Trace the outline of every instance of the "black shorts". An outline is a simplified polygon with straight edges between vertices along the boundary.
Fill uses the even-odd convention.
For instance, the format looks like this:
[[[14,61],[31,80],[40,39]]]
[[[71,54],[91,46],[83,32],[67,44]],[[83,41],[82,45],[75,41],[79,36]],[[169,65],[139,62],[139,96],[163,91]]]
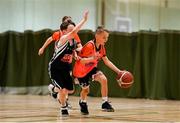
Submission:
[[[73,80],[71,75],[70,74],[70,70],[68,69],[62,69],[50,68],[49,73],[51,79],[53,84],[57,87],[61,89],[66,88],[68,90],[73,90]]]
[[[87,75],[82,78],[78,78],[80,86],[83,87],[89,86],[90,84],[91,79],[92,81],[92,75],[96,74],[98,71],[98,69],[97,68],[93,68]]]

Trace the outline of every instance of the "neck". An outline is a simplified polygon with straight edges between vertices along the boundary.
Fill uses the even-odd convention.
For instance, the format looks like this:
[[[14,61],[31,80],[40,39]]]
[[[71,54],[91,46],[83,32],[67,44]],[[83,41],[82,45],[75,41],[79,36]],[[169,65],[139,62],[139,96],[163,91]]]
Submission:
[[[97,40],[95,40],[95,45],[98,49],[100,45],[100,42],[99,44]]]
[[[100,44],[98,43],[96,43],[96,47],[99,48]]]

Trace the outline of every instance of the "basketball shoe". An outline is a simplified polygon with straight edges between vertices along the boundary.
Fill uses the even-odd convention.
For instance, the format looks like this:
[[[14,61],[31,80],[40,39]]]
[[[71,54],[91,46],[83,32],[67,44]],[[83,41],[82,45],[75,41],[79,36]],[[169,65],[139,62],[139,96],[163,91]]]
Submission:
[[[69,115],[68,111],[67,106],[63,106],[65,107],[61,107],[61,115],[64,116],[68,116]]]
[[[114,112],[114,110],[110,103],[107,101],[105,101],[102,105],[102,110],[108,112]]]
[[[86,115],[88,115],[89,114],[88,109],[87,103],[85,102],[83,102],[79,101],[80,108],[81,114]]]

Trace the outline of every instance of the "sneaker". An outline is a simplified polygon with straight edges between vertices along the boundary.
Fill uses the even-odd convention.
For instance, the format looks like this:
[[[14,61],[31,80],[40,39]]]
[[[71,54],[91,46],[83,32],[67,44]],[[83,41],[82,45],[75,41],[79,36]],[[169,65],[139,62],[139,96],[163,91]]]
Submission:
[[[61,115],[64,116],[68,116],[69,115],[68,110],[66,105],[65,107],[61,107]]]
[[[86,115],[88,115],[89,114],[88,109],[87,103],[85,102],[81,102],[79,101],[80,108],[81,114]]]
[[[114,112],[114,110],[111,105],[108,101],[107,101],[103,103],[102,106],[102,110],[105,111],[110,112]]]
[[[55,92],[54,91],[55,86],[51,84],[49,84],[48,89],[50,91],[50,95],[55,99],[57,99],[57,94],[59,93]]]

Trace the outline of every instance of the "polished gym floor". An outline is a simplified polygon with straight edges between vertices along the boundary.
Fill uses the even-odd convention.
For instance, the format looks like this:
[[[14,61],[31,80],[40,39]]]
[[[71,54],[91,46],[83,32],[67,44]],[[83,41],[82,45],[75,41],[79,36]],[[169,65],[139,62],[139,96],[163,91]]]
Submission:
[[[180,122],[180,101],[168,100],[160,100],[138,99],[114,98],[110,98],[111,103],[115,109],[115,112],[105,112],[101,111],[101,97],[88,97],[88,102],[89,110],[90,114],[86,116],[82,115],[79,110],[79,104],[78,106],[79,97],[73,96],[69,96],[69,101],[72,105],[72,109],[68,111],[70,115],[66,117],[61,116],[60,111],[60,107],[58,101],[54,99],[48,95],[44,96],[26,95],[8,95],[0,94],[0,122]]]

